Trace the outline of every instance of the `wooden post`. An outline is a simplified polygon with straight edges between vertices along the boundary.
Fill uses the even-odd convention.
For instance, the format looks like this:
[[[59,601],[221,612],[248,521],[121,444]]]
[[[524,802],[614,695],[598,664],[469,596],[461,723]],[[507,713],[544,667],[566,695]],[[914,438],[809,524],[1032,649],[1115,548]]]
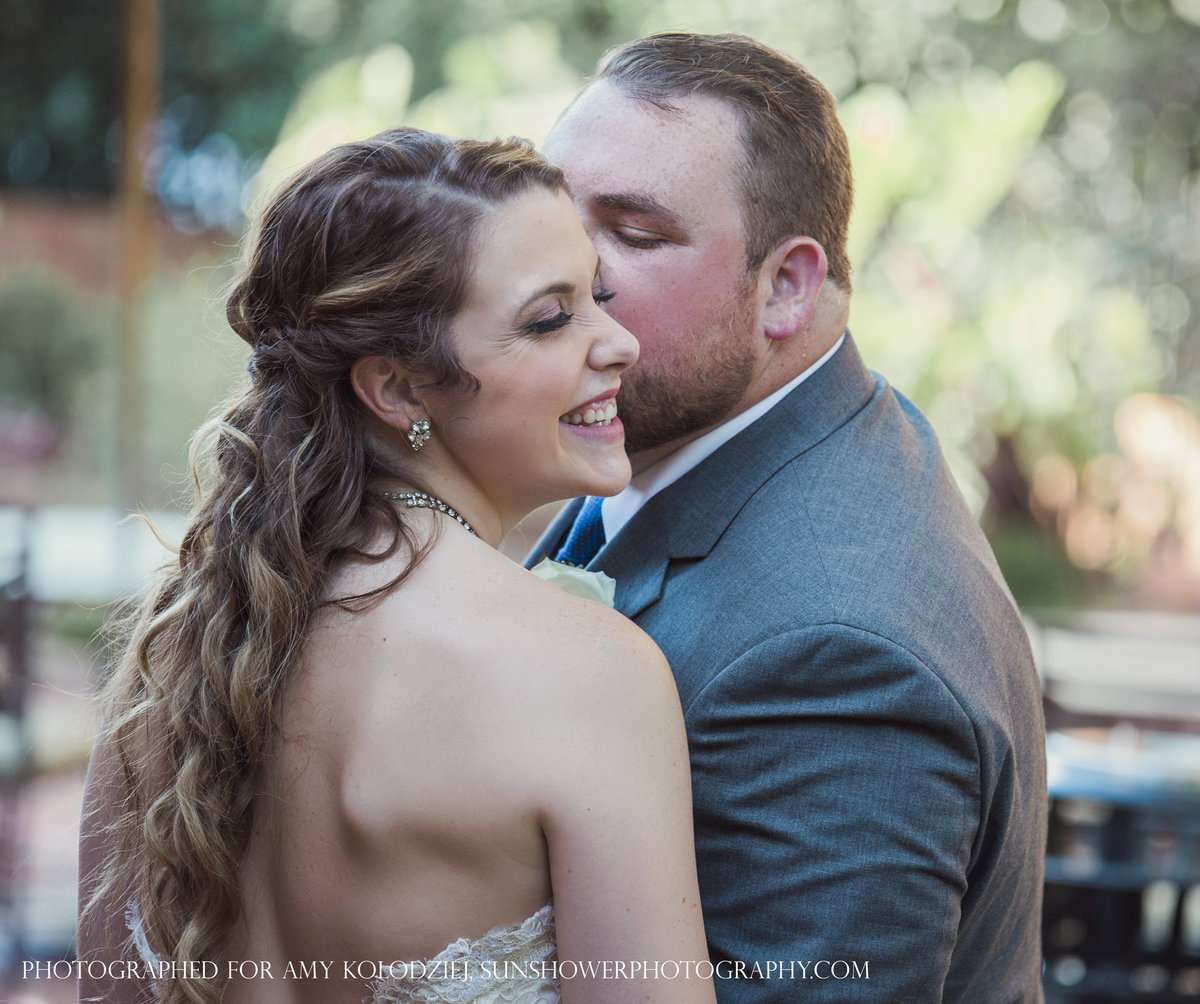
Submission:
[[[123,137],[120,180],[123,238],[120,294],[122,327],[118,382],[117,503],[124,509],[133,509],[141,502],[144,489],[144,385],[142,370],[141,304],[145,283],[153,267],[155,236],[154,196],[147,175],[155,141],[159,99],[160,39],[158,0],[124,0]]]

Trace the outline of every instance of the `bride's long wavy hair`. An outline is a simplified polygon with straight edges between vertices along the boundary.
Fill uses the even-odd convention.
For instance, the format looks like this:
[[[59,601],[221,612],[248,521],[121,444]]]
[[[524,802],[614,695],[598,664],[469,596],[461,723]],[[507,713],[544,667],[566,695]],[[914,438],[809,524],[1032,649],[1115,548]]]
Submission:
[[[106,856],[84,912],[125,908],[125,898],[135,900],[150,947],[164,963],[213,960],[223,972],[228,940],[242,912],[238,870],[250,833],[260,766],[272,747],[289,676],[301,654],[315,610],[332,601],[358,608],[393,590],[421,557],[420,546],[382,490],[399,478],[415,479],[370,431],[350,382],[350,366],[363,356],[393,356],[446,386],[473,387],[445,332],[466,297],[475,237],[488,208],[535,185],[560,191],[563,176],[522,141],[459,141],[402,128],[330,151],[286,184],[267,209],[250,244],[248,265],[227,301],[231,328],[253,348],[248,385],[197,436],[191,452],[197,502],[178,555],[127,622],[116,667],[102,695],[106,717],[99,748],[120,805],[107,804]],[[371,594],[333,600],[328,594],[332,574],[345,560],[381,560],[408,551],[404,572]],[[156,984],[162,1002],[219,1002],[223,981],[180,976]]]

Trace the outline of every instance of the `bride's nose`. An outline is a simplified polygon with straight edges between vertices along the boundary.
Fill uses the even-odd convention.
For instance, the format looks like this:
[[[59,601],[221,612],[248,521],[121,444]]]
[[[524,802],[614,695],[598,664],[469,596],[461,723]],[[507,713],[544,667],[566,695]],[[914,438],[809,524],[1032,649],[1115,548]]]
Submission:
[[[601,330],[592,345],[588,359],[589,365],[593,368],[599,370],[616,366],[623,370],[631,365],[637,360],[639,352],[639,344],[633,335],[610,316],[604,313]]]

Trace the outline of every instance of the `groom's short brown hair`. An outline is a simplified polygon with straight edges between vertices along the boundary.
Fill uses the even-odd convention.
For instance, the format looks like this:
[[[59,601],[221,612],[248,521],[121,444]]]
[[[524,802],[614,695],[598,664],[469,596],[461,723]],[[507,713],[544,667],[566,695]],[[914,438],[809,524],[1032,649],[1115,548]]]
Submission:
[[[675,110],[672,99],[690,95],[703,95],[727,101],[736,108],[743,124],[742,201],[748,267],[755,270],[781,241],[795,234],[817,239],[826,252],[829,277],[849,293],[850,269],[846,251],[846,237],[852,201],[852,180],[847,138],[836,114],[836,101],[827,89],[801,65],[752,38],[738,34],[661,33],[642,38],[615,48],[603,59],[594,79],[608,81],[626,93],[668,111]]]

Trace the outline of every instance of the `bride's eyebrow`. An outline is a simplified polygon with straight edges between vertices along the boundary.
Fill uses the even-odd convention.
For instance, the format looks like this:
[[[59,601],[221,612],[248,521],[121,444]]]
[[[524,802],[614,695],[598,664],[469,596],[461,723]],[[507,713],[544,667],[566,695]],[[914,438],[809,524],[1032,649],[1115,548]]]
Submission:
[[[576,284],[566,281],[559,281],[539,289],[523,302],[517,312],[518,314],[540,298],[549,295],[573,295],[576,290]]]
[[[576,284],[568,281],[558,281],[539,289],[523,302],[517,312],[518,314],[540,298],[549,295],[573,295],[577,289]],[[597,256],[595,269],[593,275],[593,282],[598,278],[601,267],[601,259]]]

